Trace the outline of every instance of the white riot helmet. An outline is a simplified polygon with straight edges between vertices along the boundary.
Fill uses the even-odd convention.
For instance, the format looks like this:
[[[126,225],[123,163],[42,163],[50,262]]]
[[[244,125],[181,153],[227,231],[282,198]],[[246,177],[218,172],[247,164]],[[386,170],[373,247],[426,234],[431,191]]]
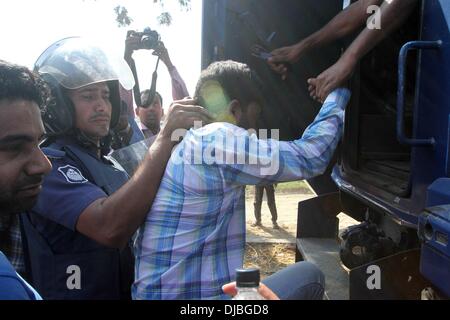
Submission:
[[[48,106],[43,116],[44,123],[49,134],[57,135],[67,133],[74,129],[75,119],[75,112],[73,104],[64,91],[68,89],[76,89],[100,82],[107,82],[110,90],[110,99],[112,107],[112,111],[110,128],[113,129],[117,124],[119,119],[121,102],[119,90],[119,83],[127,90],[133,89],[134,83],[133,74],[125,61],[120,55],[116,56],[92,41],[79,37],[72,37],[60,40],[52,45],[42,53],[35,64],[34,68],[49,85],[52,91],[52,101]]]

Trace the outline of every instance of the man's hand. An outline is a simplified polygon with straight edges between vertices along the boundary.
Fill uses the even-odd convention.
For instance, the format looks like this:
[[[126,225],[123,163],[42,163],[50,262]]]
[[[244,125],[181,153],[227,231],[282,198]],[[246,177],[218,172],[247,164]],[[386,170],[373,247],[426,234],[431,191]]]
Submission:
[[[305,49],[301,42],[294,45],[280,48],[275,50],[271,52],[272,57],[268,59],[268,63],[271,68],[277,73],[281,75],[284,81],[287,77],[288,69],[287,64],[293,64],[297,62],[304,53]]]
[[[270,300],[280,300],[278,296],[271,290],[268,287],[261,283],[260,286],[258,290],[259,292],[265,299]],[[233,282],[223,286],[222,289],[224,293],[229,295],[232,297],[236,295],[237,293],[236,284],[237,283]]]
[[[157,56],[162,60],[169,70],[174,67],[173,66],[167,48],[165,47],[163,42],[159,42],[159,43],[158,47],[154,50],[153,55]]]
[[[203,126],[212,122],[213,118],[204,108],[197,105],[197,101],[193,99],[187,99],[173,102],[169,109],[166,119],[161,132],[162,137],[168,139],[172,140],[172,134],[175,130],[182,129],[189,129],[194,126],[195,122],[201,122],[202,127]],[[173,143],[177,143],[179,141],[172,141]]]
[[[139,49],[140,38],[135,36],[134,36],[132,31],[130,31],[129,33],[128,31],[127,37],[125,41],[125,54],[124,52],[125,59],[130,59],[132,56],[132,54],[134,51]]]
[[[356,61],[342,57],[341,59],[332,66],[323,72],[315,78],[308,79],[308,83],[309,85],[308,89],[311,97],[319,102],[323,103],[327,97],[331,92],[337,88],[345,85],[347,81],[351,76],[353,71],[356,64]]]

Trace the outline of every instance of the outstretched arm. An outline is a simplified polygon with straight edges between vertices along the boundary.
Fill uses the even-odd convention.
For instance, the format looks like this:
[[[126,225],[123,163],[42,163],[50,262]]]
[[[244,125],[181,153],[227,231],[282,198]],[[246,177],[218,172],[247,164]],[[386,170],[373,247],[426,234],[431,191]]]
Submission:
[[[367,26],[352,43],[348,49],[344,53],[338,62],[322,73],[317,78],[308,79],[310,95],[320,101],[324,101],[328,94],[336,88],[342,86],[350,77],[358,61],[379,43],[396,29],[401,26],[411,13],[419,0],[392,0],[390,3],[384,2],[380,9],[381,19],[381,29],[369,29]]]
[[[272,184],[276,182],[290,181],[307,179],[322,174],[326,169],[334,153],[343,131],[344,110],[350,98],[350,93],[348,89],[340,88],[330,94],[313,123],[306,129],[302,137],[292,142],[259,139],[255,134],[249,134],[243,128],[239,137],[239,132],[235,132],[236,143],[223,143],[223,150],[219,150],[221,144],[216,144],[215,149],[216,154],[224,154],[227,160],[222,163],[218,164],[222,169],[223,179],[232,185],[245,185]],[[227,159],[232,160],[231,164]]]
[[[174,100],[181,100],[189,96],[188,90],[184,81],[181,77],[176,68],[173,64],[171,60],[167,49],[161,41],[159,48],[156,49],[154,53],[155,55],[159,56],[166,66],[168,70],[171,77],[172,85],[172,96]]]
[[[367,16],[367,8],[372,5],[380,5],[384,0],[359,0],[348,7],[337,15],[327,24],[321,29],[294,45],[277,49],[272,52],[272,58],[268,59],[269,64],[273,70],[282,75],[283,79],[285,79],[287,75],[287,66],[283,63],[289,63],[291,64],[297,62],[303,54],[312,49],[320,47],[348,35],[357,30],[366,22]]]

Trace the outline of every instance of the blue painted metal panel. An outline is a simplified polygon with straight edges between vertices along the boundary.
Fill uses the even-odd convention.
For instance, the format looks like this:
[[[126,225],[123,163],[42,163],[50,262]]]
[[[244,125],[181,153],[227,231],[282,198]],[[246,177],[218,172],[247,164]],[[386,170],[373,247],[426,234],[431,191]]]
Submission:
[[[443,292],[450,297],[450,247],[449,243],[450,233],[450,205],[438,206],[427,209],[420,217],[419,228],[419,235],[423,243],[421,253],[421,260],[420,267],[421,273]],[[448,185],[448,181],[442,181],[438,184]],[[435,185],[439,190],[442,186]]]
[[[450,278],[450,268],[446,268],[442,267],[450,265],[450,261],[449,258],[430,248],[426,248],[422,247],[421,256],[421,262],[420,269],[421,273],[446,295],[450,296],[449,280]]]
[[[434,137],[436,143],[434,147],[414,148],[412,154],[412,196],[418,204],[425,203],[426,190],[436,179],[447,176],[447,160],[449,137],[450,91],[450,35],[449,31],[450,13],[450,2],[445,0],[426,0],[424,4],[422,33],[421,40],[428,41],[442,40],[442,47],[438,50],[425,50],[420,53],[420,74],[418,82],[418,101],[414,115],[414,139]]]
[[[443,205],[450,204],[450,178],[440,178],[435,181],[429,188],[427,194],[427,207],[431,207]]]
[[[423,195],[423,189],[429,185],[426,195],[426,206],[430,207],[419,217],[419,235],[423,242],[421,256],[421,273],[446,295],[450,296],[450,248],[449,244],[450,230],[450,181],[449,176],[450,96],[450,1],[444,0],[426,0],[424,4],[422,39],[428,41],[443,40],[442,48],[436,52],[427,51],[421,52],[421,73],[419,85],[418,107],[416,111],[417,117],[415,123],[415,137],[423,138],[433,136],[436,140],[436,145],[432,148],[414,148],[412,167],[414,171],[413,180],[414,191],[413,196]]]

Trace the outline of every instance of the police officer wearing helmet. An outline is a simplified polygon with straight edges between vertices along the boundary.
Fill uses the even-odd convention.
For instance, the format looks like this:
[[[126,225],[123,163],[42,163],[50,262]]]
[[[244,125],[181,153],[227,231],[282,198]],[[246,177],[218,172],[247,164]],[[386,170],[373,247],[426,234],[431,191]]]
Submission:
[[[132,236],[144,220],[151,206],[175,141],[171,139],[172,132],[179,128],[189,128],[197,121],[209,122],[209,115],[192,100],[185,100],[172,104],[167,121],[137,172],[131,179],[107,155],[110,151],[110,132],[118,122],[120,109],[119,83],[126,89],[131,89],[134,84],[131,71],[123,60],[114,58],[99,47],[81,38],[67,38],[56,43],[47,49],[36,62],[35,69],[51,87],[53,99],[43,117],[45,126],[50,136],[43,149],[52,162],[53,168],[50,174],[45,178],[42,192],[33,211],[22,216],[33,284],[45,299],[128,299],[133,278],[133,261],[130,246]]]

